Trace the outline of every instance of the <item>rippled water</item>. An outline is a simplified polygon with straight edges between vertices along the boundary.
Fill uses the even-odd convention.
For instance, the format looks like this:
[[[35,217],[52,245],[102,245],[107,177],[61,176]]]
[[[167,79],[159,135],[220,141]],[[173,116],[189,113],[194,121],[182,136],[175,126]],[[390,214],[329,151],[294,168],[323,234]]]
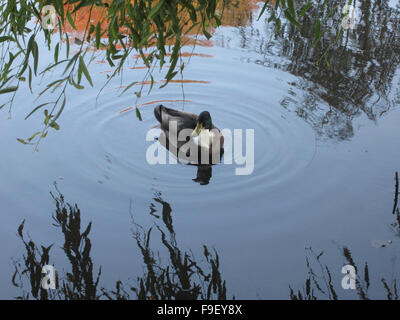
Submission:
[[[398,31],[392,38],[378,40],[367,49],[348,49],[344,55],[332,56],[331,69],[324,65],[319,68],[310,63],[313,58],[302,41],[291,34],[274,37],[263,20],[256,21],[257,11],[247,13],[250,21],[236,23],[239,27],[222,27],[215,32],[211,46],[198,46],[185,71],[184,97],[179,83],[172,83],[162,89],[154,88],[149,96],[144,95],[139,101],[143,121],[138,121],[134,108],[136,97],[132,92],[121,95],[120,79],[113,80],[96,100],[97,94],[107,78],[108,67],[98,58],[90,67],[96,87],[68,94],[68,106],[60,120],[61,131],[52,133],[40,144],[38,153],[16,141],[17,137],[28,137],[43,121],[39,113],[29,121],[22,120],[34,106],[35,95],[17,95],[11,121],[4,109],[0,114],[1,153],[0,176],[1,241],[4,249],[0,272],[1,297],[8,298],[18,294],[9,281],[14,271],[10,257],[20,258],[23,247],[16,237],[17,226],[24,218],[30,235],[38,243],[50,244],[60,240],[60,235],[51,227],[52,201],[49,195],[55,180],[67,200],[79,204],[84,222],[92,221],[93,261],[102,266],[104,284],[110,286],[117,280],[132,281],[141,271],[142,261],[132,236],[131,214],[142,226],[152,226],[161,209],[155,198],[160,197],[171,206],[174,226],[180,246],[199,255],[203,244],[215,247],[220,255],[222,273],[227,282],[228,293],[239,298],[288,298],[288,283],[300,286],[305,278],[304,248],[308,246],[332,252],[328,260],[339,282],[342,259],[334,244],[347,245],[363,259],[368,259],[379,275],[391,274],[390,260],[400,244],[395,242],[384,250],[373,248],[370,243],[375,239],[389,240],[396,238],[387,228],[392,218],[394,172],[400,168],[399,127],[399,47],[389,47],[399,39]],[[148,165],[145,150],[156,141],[146,141],[146,132],[157,124],[152,112],[160,100],[166,106],[197,113],[208,109],[218,129],[255,129],[255,171],[249,176],[235,176],[236,164],[213,165],[211,182],[204,187],[195,182],[197,167],[181,165]],[[143,78],[145,70],[137,69],[124,71],[122,86]],[[155,81],[162,81],[163,74],[155,73]]]

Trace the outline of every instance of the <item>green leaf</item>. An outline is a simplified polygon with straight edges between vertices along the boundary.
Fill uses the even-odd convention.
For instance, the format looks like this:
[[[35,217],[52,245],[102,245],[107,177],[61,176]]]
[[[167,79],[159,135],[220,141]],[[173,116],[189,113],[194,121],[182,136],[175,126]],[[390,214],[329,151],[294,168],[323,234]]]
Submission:
[[[149,95],[153,87],[154,83],[154,79],[152,75],[150,73],[151,81],[150,87],[148,91],[148,95]]]
[[[321,38],[323,34],[323,32],[321,32],[321,22],[318,20],[316,23],[316,25],[314,35],[315,40],[314,42],[314,46],[315,48],[317,44]]]
[[[67,18],[69,23],[72,27],[75,31],[76,29],[76,27],[70,12],[68,10],[67,13]]]
[[[0,43],[10,40],[11,38],[7,36],[1,36],[0,39]]]
[[[139,110],[136,106],[136,115],[139,120],[142,121],[142,118]]]
[[[101,35],[101,25],[99,21],[96,26],[96,40],[95,44],[97,49],[99,49],[100,45]]]
[[[72,58],[71,58],[64,71],[63,74],[67,73],[66,72],[72,65],[79,56],[80,56],[81,52],[76,53]]]
[[[137,81],[135,81],[131,83],[122,91],[121,95],[127,91],[133,86],[139,82]]]
[[[44,110],[45,119],[44,120],[44,124],[47,126],[51,118],[51,115],[48,114],[48,110],[46,110],[48,109]]]
[[[58,131],[60,128],[60,127],[56,122],[52,121],[49,126],[53,128]]]
[[[39,57],[39,53],[38,46],[36,41],[34,41],[33,44],[33,48],[34,64],[34,71],[35,75],[37,75],[38,61]]]
[[[296,14],[294,6],[293,0],[287,0],[288,7],[290,14],[293,18],[294,19],[296,19]]]
[[[64,99],[61,107],[58,112],[55,116],[53,120],[54,123],[58,118],[59,118],[63,111],[65,107],[66,103],[66,97],[64,94]]]
[[[18,86],[12,86],[8,87],[5,88],[1,89],[0,90],[0,94],[3,94],[13,92],[17,90],[18,88]]]
[[[68,59],[70,51],[70,46],[69,37],[67,33],[66,34],[66,58]]]
[[[69,81],[76,89],[80,90],[84,89],[84,86],[81,85],[76,83],[73,78],[72,75],[69,80]]]
[[[27,52],[26,59],[30,58],[29,57],[30,52],[34,51],[33,50],[34,35],[32,35],[29,40],[28,43],[27,48]]]
[[[324,55],[325,61],[327,66],[330,67],[331,66],[326,54]]]
[[[26,145],[28,144],[25,140],[18,138],[17,137],[17,141],[18,141],[23,144]]]
[[[299,28],[300,28],[300,26],[299,22],[295,20],[295,16],[294,18],[289,11],[290,10],[285,10],[284,13],[285,13],[285,17],[288,19],[291,24]]]
[[[46,103],[42,104],[34,108],[25,118],[26,121],[32,114],[33,114],[38,110],[42,108],[44,106],[49,104],[51,103]]]
[[[42,133],[40,132],[40,130],[39,132],[37,132],[34,134],[29,138],[27,140],[30,142],[37,136]]]
[[[281,19],[279,18],[277,18],[275,22],[276,32],[280,32],[279,31],[281,28]]]
[[[149,14],[148,19],[151,19],[160,11],[164,4],[164,0],[160,0],[152,9]]]
[[[59,44],[58,42],[55,48],[54,59],[56,65],[58,63],[59,51]]]
[[[203,33],[206,37],[208,41],[212,36],[206,29],[205,29],[203,29]]]
[[[60,84],[66,80],[66,78],[62,79],[60,79],[53,82],[47,85],[46,89],[45,89],[39,93],[39,97],[40,96],[42,95],[52,87],[55,86],[55,88],[57,88],[59,84]]]
[[[29,71],[28,76],[29,82],[29,86],[31,93],[33,93],[32,86],[32,71],[30,65],[29,67]]]
[[[305,14],[312,6],[312,2],[308,2],[301,10],[299,14],[298,15],[299,18],[302,18]]]
[[[271,0],[266,0],[262,9],[257,19],[258,20],[259,20],[265,11],[270,1]]]
[[[90,75],[84,61],[82,56],[80,56],[79,67],[80,68],[82,68],[82,71],[88,81],[93,88],[93,83]]]

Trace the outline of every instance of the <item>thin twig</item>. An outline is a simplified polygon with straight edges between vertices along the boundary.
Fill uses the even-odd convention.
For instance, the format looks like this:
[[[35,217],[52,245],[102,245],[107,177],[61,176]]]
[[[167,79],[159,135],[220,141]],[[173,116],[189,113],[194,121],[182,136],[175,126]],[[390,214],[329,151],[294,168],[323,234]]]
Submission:
[[[399,189],[399,179],[398,172],[396,172],[395,175],[395,180],[396,182],[395,187],[394,204],[393,210],[393,214],[395,214],[398,203]]]

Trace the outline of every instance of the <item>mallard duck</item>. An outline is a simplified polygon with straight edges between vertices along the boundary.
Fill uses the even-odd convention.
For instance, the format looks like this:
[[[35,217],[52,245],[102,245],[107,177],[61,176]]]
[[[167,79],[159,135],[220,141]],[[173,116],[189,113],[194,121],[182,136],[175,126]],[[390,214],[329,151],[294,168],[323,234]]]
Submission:
[[[200,151],[198,154],[200,157],[201,152],[207,152],[211,157],[215,154],[220,155],[212,159],[218,158],[218,162],[220,161],[223,153],[224,138],[220,130],[213,125],[210,113],[206,111],[201,112],[198,116],[196,114],[168,108],[162,105],[158,105],[154,110],[155,117],[160,123],[161,128],[168,142],[167,146],[168,150],[173,151],[169,146],[173,142],[168,140],[170,136],[179,137],[180,133],[185,129],[190,130],[190,136],[186,134],[186,140],[182,141],[177,141],[176,145],[172,145],[179,151],[184,145],[189,149],[192,144],[196,145]],[[169,125],[175,120],[176,125]],[[196,158],[197,164],[201,164]],[[209,163],[215,164],[215,160]]]

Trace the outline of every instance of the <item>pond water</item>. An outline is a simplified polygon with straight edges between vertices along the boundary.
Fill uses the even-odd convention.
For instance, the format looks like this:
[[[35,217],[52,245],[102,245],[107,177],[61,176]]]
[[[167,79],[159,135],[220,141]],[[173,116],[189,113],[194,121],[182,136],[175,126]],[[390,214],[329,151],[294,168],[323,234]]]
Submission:
[[[231,9],[224,25],[216,30],[211,40],[196,47],[193,55],[190,47],[184,48],[184,59],[191,59],[184,71],[184,96],[180,82],[171,83],[161,90],[155,86],[149,95],[143,94],[138,103],[143,121],[138,121],[134,108],[137,99],[132,90],[122,95],[120,87],[142,79],[146,69],[124,70],[123,77],[115,79],[97,96],[109,73],[109,66],[99,57],[89,66],[95,86],[68,93],[67,107],[59,121],[61,128],[42,141],[37,152],[15,140],[29,136],[39,127],[43,117],[40,113],[27,120],[23,119],[38,103],[27,89],[16,96],[11,119],[5,109],[0,112],[1,157],[0,164],[0,240],[3,245],[0,269],[0,298],[11,298],[19,295],[19,289],[13,287],[11,281],[14,270],[12,259],[20,259],[24,252],[23,244],[17,237],[17,226],[26,218],[25,229],[36,243],[47,245],[55,243],[53,258],[59,271],[67,268],[67,262],[61,251],[62,235],[52,224],[54,181],[69,203],[78,203],[84,225],[91,221],[92,258],[96,268],[102,267],[101,285],[112,287],[117,280],[132,282],[143,272],[143,259],[132,235],[132,219],[146,229],[160,223],[165,203],[170,206],[176,239],[181,249],[191,252],[201,260],[203,245],[216,248],[220,259],[220,270],[228,290],[228,297],[251,299],[289,298],[289,285],[300,288],[306,277],[305,248],[311,246],[318,251],[325,250],[325,263],[330,266],[335,285],[340,288],[341,270],[344,260],[337,246],[347,245],[360,263],[368,260],[372,279],[376,282],[395,273],[399,240],[389,227],[393,220],[394,172],[400,169],[399,127],[400,79],[400,46],[399,9],[379,1],[362,2],[356,28],[345,35],[341,45],[329,54],[330,68],[323,61],[318,67],[314,63],[323,52],[312,48],[313,30],[305,25],[300,34],[285,23],[277,36],[264,18],[257,21],[259,9],[248,1],[238,1],[240,7]],[[197,167],[181,165],[150,165],[146,160],[146,151],[155,141],[146,141],[146,133],[157,124],[152,110],[159,102],[168,107],[198,113],[208,109],[216,126],[221,129],[254,129],[254,172],[249,175],[235,175],[236,163],[212,166],[212,175],[208,185],[196,184]],[[151,241],[154,250],[165,258],[156,230]],[[386,248],[376,248],[370,244],[372,240],[394,241]],[[384,297],[384,288],[378,285],[371,289],[375,296]],[[49,76],[34,85],[35,93],[51,80]],[[155,71],[155,82],[162,82],[164,73]],[[342,297],[354,297],[353,293],[338,289]],[[323,42],[328,44],[331,39],[328,34]],[[130,67],[135,67],[133,56]]]

